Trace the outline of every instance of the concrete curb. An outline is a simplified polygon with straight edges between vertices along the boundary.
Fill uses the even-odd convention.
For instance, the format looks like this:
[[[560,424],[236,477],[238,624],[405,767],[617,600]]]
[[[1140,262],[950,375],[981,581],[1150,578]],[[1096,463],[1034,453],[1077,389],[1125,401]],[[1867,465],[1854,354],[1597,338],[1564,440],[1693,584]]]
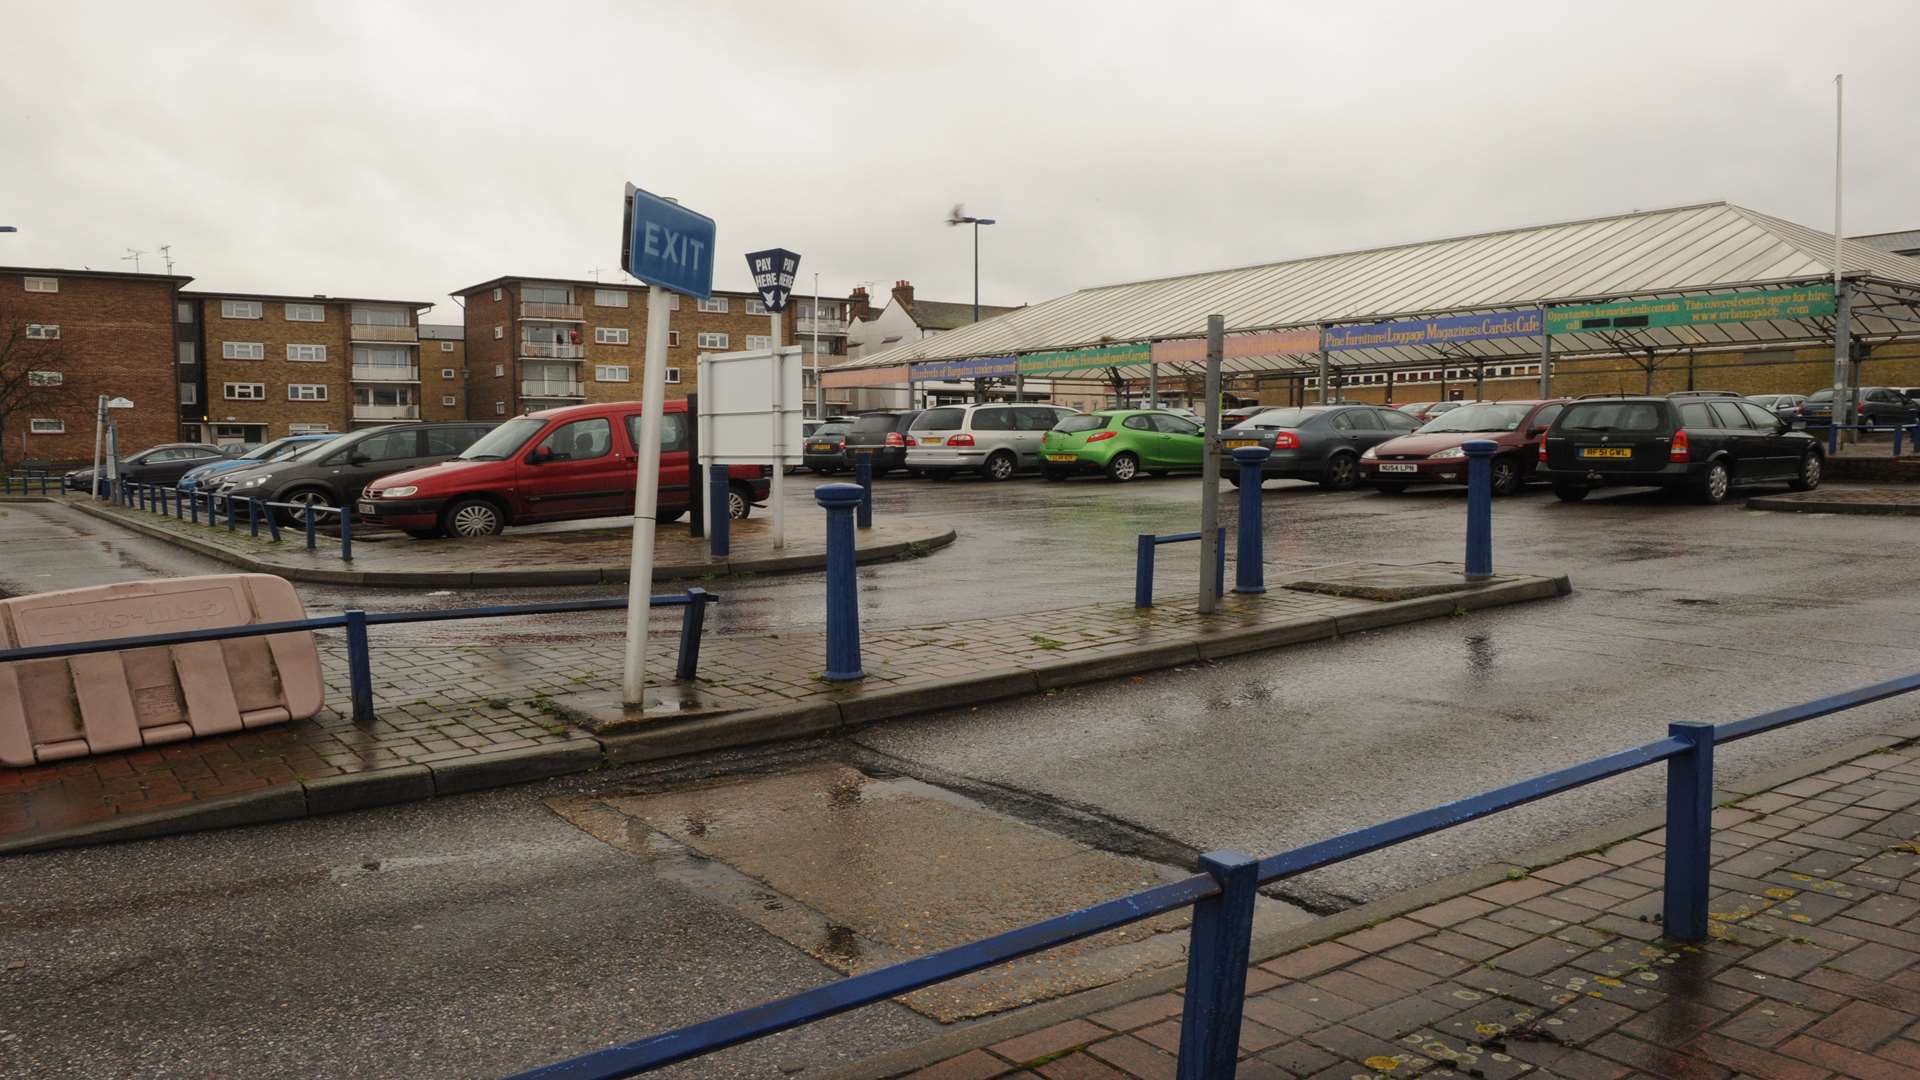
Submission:
[[[1520,853],[1510,859],[1473,868],[1296,927],[1254,938],[1249,956],[1252,965],[1508,880],[1512,873],[1535,870],[1632,839],[1665,825],[1664,812],[1651,811],[1632,815]],[[1118,982],[973,1023],[914,1044],[820,1073],[815,1080],[889,1080],[968,1052],[1090,1014],[1181,988],[1185,981],[1185,969],[1177,966],[1140,974]],[[1769,770],[1715,791],[1715,805],[1724,805],[1818,773],[1918,736],[1902,738],[1875,735],[1857,738],[1788,766]]]
[[[1843,514],[1847,515],[1920,516],[1920,504],[1892,502],[1876,503],[1812,500],[1783,496],[1758,496],[1747,499],[1746,509],[1785,512]]]
[[[385,587],[464,587],[539,586],[627,583],[627,567],[441,572],[366,571],[315,566],[292,566],[257,558],[79,501],[66,504],[94,517],[248,571],[276,575],[293,581]],[[825,567],[825,551],[817,555],[792,555],[755,559],[730,559],[710,563],[657,565],[654,571],[656,581],[680,581],[748,574],[772,574],[819,570]],[[909,558],[954,544],[958,535],[952,528],[920,538],[856,547],[856,562],[864,564]],[[57,500],[35,496],[12,501],[53,502]],[[350,565],[333,558],[327,561],[338,566]]]

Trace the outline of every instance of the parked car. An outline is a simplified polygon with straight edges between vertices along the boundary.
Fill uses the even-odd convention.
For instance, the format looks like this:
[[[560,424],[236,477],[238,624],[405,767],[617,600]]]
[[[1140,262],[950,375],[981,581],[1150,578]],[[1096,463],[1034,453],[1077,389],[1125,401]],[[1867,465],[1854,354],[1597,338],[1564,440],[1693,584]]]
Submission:
[[[416,422],[385,425],[346,433],[285,458],[234,470],[216,478],[218,492],[283,503],[351,507],[365,487],[380,477],[448,460],[468,449],[497,425],[490,423],[454,422]],[[299,511],[281,510],[282,520],[297,524],[303,516]]]
[[[1476,400],[1447,400],[1437,401],[1412,402],[1397,406],[1397,410],[1407,414],[1424,423],[1440,415],[1468,405],[1482,403]]]
[[[208,443],[164,443],[138,452],[120,460],[117,465],[117,476],[126,481],[150,484],[171,484],[177,481],[188,471],[209,462],[228,458],[228,448]],[[72,490],[86,491],[93,487],[94,469],[89,467],[68,472],[63,475],[63,485]]]
[[[1574,502],[1600,486],[1654,486],[1687,491],[1706,504],[1722,502],[1732,487],[1784,481],[1795,490],[1810,490],[1820,484],[1825,456],[1819,441],[1765,409],[1731,392],[1693,391],[1666,395],[1585,397],[1571,402],[1554,422],[1540,446],[1535,475],[1552,483],[1557,497]]]
[[[1807,396],[1795,394],[1760,394],[1746,396],[1748,400],[1768,410],[1791,424],[1805,425]]]
[[[830,475],[850,468],[845,449],[845,438],[852,425],[852,419],[824,422],[807,436],[802,453],[802,464],[815,474]]]
[[[1277,405],[1245,405],[1223,410],[1221,417],[1221,426],[1223,431],[1260,413],[1269,410],[1290,407]]]
[[[1855,417],[1851,423],[1893,426],[1913,424],[1920,419],[1920,404],[1895,389],[1886,387],[1859,387],[1855,393]],[[1810,394],[1803,405],[1808,423],[1824,427],[1831,421],[1834,393],[1831,387]]]
[[[1206,443],[1203,428],[1188,419],[1164,410],[1115,409],[1065,417],[1044,436],[1042,445],[1043,475],[1050,480],[1059,480],[1078,472],[1103,472],[1110,481],[1127,482],[1143,471],[1159,477],[1176,470],[1200,469]]]
[[[1398,494],[1412,484],[1466,483],[1468,462],[1462,448],[1466,442],[1485,438],[1500,447],[1490,464],[1493,494],[1502,495],[1516,494],[1532,477],[1539,439],[1564,407],[1566,398],[1548,401],[1532,400],[1477,403],[1447,412],[1422,425],[1416,432],[1387,440],[1361,453],[1361,479],[1385,493]]]
[[[1023,469],[1039,468],[1043,438],[1061,420],[1078,412],[1062,406],[1032,404],[979,404],[934,407],[917,415],[908,429],[907,466],[940,481],[962,470],[976,471],[988,479],[1007,480]]]
[[[1268,410],[1222,433],[1226,450],[1261,445],[1272,451],[1261,473],[1263,477],[1313,480],[1332,490],[1349,489],[1359,480],[1361,453],[1393,437],[1410,433],[1419,427],[1412,417],[1392,409],[1359,405],[1318,405]],[[1238,471],[1229,470],[1229,481],[1239,487]]]
[[[339,432],[294,435],[258,445],[238,456],[219,459],[192,468],[181,477],[176,486],[182,491],[193,492],[222,474],[261,463],[288,457],[312,446],[338,437]]]
[[[535,412],[503,422],[451,461],[383,476],[369,484],[356,509],[368,520],[400,529],[417,538],[493,536],[509,525],[632,514],[643,408],[639,401],[568,406]],[[660,432],[661,451],[656,521],[672,521],[687,512],[691,490],[690,432],[685,400],[665,402]],[[770,485],[770,466],[730,465],[728,516],[747,518],[754,502],[765,502]]]
[[[878,479],[893,470],[906,467],[906,434],[913,420],[920,414],[920,410],[892,410],[858,414],[843,439],[849,469],[856,463],[861,453],[872,453],[872,475]]]

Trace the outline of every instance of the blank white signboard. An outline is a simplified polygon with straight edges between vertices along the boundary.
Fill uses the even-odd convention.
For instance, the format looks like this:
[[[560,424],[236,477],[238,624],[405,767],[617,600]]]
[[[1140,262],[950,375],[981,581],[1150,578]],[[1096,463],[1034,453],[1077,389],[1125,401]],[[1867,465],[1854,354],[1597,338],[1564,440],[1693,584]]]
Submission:
[[[756,350],[701,355],[699,362],[700,449],[704,462],[738,464],[797,465],[801,463],[804,401],[802,350],[796,345],[773,350]],[[778,417],[779,447],[775,445],[776,420],[775,385],[780,386]]]

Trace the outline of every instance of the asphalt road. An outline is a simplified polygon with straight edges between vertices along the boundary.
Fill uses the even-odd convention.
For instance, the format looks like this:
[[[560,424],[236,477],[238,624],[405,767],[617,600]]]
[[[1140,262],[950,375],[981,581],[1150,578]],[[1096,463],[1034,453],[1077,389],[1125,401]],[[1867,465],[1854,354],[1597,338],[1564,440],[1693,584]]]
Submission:
[[[1497,566],[1572,576],[1573,597],[868,729],[854,739],[800,750],[918,777],[1093,845],[1170,862],[1216,846],[1265,854],[1654,737],[1673,719],[1721,721],[1920,668],[1908,629],[1920,614],[1904,520],[1759,513],[1628,493],[1567,505],[1538,492],[1496,503]],[[553,815],[540,799],[579,784],[511,790],[397,810],[10,860],[0,896],[0,1072],[26,1061],[34,1075],[481,1075],[659,1028],[832,978],[828,968],[750,924],[679,876],[593,840]],[[1176,479],[1129,485],[882,481],[875,511],[953,519],[961,541],[929,559],[862,569],[863,616],[871,626],[1031,611],[1129,594],[1133,533],[1194,528],[1195,483]],[[1642,809],[1659,798],[1659,774],[1648,770],[1347,864],[1288,886],[1284,895],[1319,911],[1346,906]],[[1457,491],[1386,496],[1274,484],[1263,497],[1269,559],[1297,563],[1458,558],[1465,501]],[[16,505],[0,528],[0,589],[26,590],[214,569],[199,559]],[[882,1049],[930,1023],[892,1005],[729,1054],[689,1074],[773,1076]],[[1790,761],[1915,711],[1894,701],[1724,748],[1721,767],[1731,776]],[[806,625],[819,618],[817,575],[727,583],[724,630]],[[463,604],[582,590],[447,595],[303,586],[311,607]],[[1160,595],[1176,603],[1193,578],[1193,555],[1165,548]],[[606,633],[616,624],[571,616],[542,632]],[[493,624],[461,627],[462,640],[513,631]],[[597,788],[622,789],[630,775],[595,778]]]

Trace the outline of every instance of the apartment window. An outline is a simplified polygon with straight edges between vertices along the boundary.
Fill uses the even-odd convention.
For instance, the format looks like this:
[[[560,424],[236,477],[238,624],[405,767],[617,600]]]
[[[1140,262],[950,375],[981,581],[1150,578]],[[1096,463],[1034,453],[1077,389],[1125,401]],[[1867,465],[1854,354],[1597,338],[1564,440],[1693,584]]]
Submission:
[[[770,314],[763,300],[756,298],[747,298],[744,302],[745,313],[749,315],[766,315]]]
[[[224,384],[224,397],[228,400],[265,400],[265,383],[234,383],[230,382]]]
[[[746,340],[746,346],[747,350],[768,349],[772,347],[772,340],[771,335],[747,335]]]
[[[678,347],[680,344],[680,332],[677,330],[670,329],[668,333],[668,343],[669,347]]]
[[[495,415],[505,415],[506,410],[504,402],[496,401],[494,404],[494,411]]]
[[[727,297],[721,296],[714,296],[697,301],[697,310],[701,312],[716,313],[727,313],[729,309],[729,302]]]
[[[356,305],[351,309],[351,323],[361,326],[404,327],[409,325],[408,314],[405,309],[397,307],[372,307]]]
[[[323,384],[288,384],[288,401],[305,401],[322,402],[328,400],[328,387]]]
[[[177,358],[179,363],[183,365],[191,365],[197,363],[197,344],[190,342],[179,342],[177,346]]]
[[[47,419],[35,418],[30,420],[30,432],[34,434],[60,434],[65,432],[64,421],[59,419]],[[56,291],[54,290],[40,290],[44,291]]]
[[[505,374],[505,365],[501,364],[495,364],[493,373],[495,377],[503,377]]]
[[[493,336],[495,340],[499,340],[503,339],[503,326],[497,324],[493,329]]]
[[[666,377],[665,382],[668,384],[677,384],[681,382],[680,369],[677,367],[668,367],[666,370]]]
[[[325,423],[290,423],[288,429],[290,434],[306,434],[327,433],[331,430],[329,425]]]
[[[223,358],[231,360],[264,360],[264,343],[234,342],[223,342],[222,347]]]
[[[180,382],[179,387],[179,403],[183,405],[192,405],[197,404],[197,384],[192,382]]]
[[[442,395],[441,402],[443,407],[454,407],[456,404],[456,397],[453,395]]]
[[[378,387],[358,386],[353,388],[354,402],[359,405],[383,407],[397,407],[416,404],[416,396],[411,387],[400,386],[390,387]]]
[[[503,299],[503,289],[499,287],[495,287],[492,291],[491,296],[492,300],[499,301]]]
[[[729,334],[719,332],[699,332],[697,336],[697,347],[704,349],[725,349],[729,347]]]
[[[628,291],[619,289],[594,289],[594,306],[625,308],[629,306]]]
[[[28,370],[28,385],[33,386],[59,386],[64,384],[64,373],[59,371]]]
[[[595,377],[598,382],[617,382],[624,383],[630,381],[630,367],[626,365],[597,365]]]
[[[606,345],[628,345],[630,341],[630,332],[627,328],[595,327],[595,343]]]
[[[456,370],[452,368],[444,368],[440,370],[442,379],[454,379],[456,376]]]
[[[176,306],[176,321],[183,324],[190,324],[195,321],[194,306],[191,302],[179,302]]]
[[[678,311],[681,309],[680,296],[678,293],[668,293],[668,306],[670,311]]]
[[[450,352],[454,351],[454,344],[450,341],[441,341],[439,344],[440,351],[445,352]]]
[[[324,307],[319,304],[287,303],[285,307],[285,318],[289,321],[312,322],[323,322],[325,318]]]
[[[320,344],[287,344],[287,360],[298,362],[324,362],[327,358],[327,346]]]
[[[222,316],[231,319],[261,319],[263,315],[263,303],[256,301],[222,300]]]
[[[26,328],[26,338],[36,340],[54,340],[61,338],[61,330],[58,324],[29,324]]]
[[[54,277],[32,276],[25,276],[24,281],[24,288],[26,292],[47,293],[57,293],[59,289],[58,279]]]

